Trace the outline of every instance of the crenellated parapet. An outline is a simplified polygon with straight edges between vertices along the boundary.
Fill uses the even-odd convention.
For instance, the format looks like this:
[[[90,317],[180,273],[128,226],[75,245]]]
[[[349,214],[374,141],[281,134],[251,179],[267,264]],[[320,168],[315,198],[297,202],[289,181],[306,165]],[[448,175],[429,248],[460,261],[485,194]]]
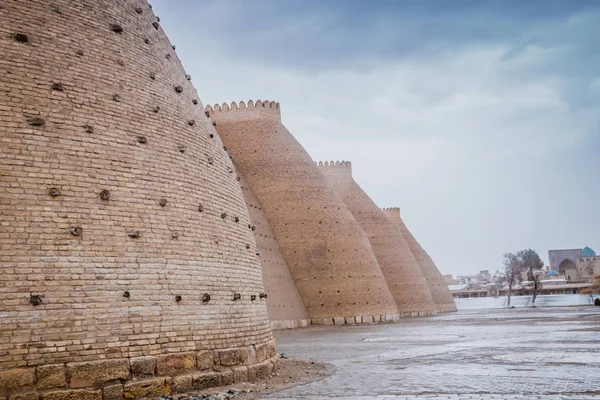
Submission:
[[[343,161],[320,161],[314,163],[322,170],[326,170],[326,174],[334,174],[338,176],[344,176],[348,178],[352,178],[352,169],[351,162],[342,160]]]
[[[389,207],[385,208],[385,207],[380,209],[387,215],[387,214],[391,215],[395,215],[400,216],[400,208],[398,207]]]
[[[337,167],[342,168],[351,169],[351,162],[342,160],[342,161],[324,161],[314,162],[320,167]]]
[[[256,102],[249,100],[247,104],[243,101],[240,101],[239,104],[234,101],[229,104],[223,103],[222,105],[216,104],[214,106],[208,105],[204,108],[207,114],[215,123],[242,120],[273,119],[271,120],[281,121],[280,106],[278,102],[265,100],[266,101],[257,100]]]

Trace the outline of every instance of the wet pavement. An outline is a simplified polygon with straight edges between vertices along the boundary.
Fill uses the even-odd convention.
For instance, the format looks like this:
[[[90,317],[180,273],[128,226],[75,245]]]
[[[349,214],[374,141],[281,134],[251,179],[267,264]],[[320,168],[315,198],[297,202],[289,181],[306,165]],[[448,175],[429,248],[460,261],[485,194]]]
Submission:
[[[314,327],[277,333],[278,351],[287,355],[328,363],[332,375],[324,379],[265,396],[278,399],[479,399],[600,399],[600,307],[564,307],[557,308],[461,311],[436,317],[403,319],[399,324],[385,325],[330,327]]]

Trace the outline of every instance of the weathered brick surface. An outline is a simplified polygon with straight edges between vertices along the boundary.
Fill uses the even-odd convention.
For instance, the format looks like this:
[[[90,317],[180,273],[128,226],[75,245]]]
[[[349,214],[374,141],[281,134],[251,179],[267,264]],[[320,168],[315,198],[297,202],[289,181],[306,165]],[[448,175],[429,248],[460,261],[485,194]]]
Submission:
[[[407,228],[400,216],[400,208],[384,208],[383,211],[390,221],[395,225],[402,235],[423,272],[438,312],[451,312],[457,310],[455,302],[442,275],[431,258],[418,242]]]
[[[334,192],[306,152],[281,123],[279,104],[272,102],[258,102],[224,107],[216,106],[206,108],[240,173],[245,179],[259,201],[276,240],[279,244],[310,318],[336,317],[352,314],[368,314],[397,313],[397,307],[388,289],[376,259],[366,236],[341,200]]]
[[[412,313],[435,314],[436,310],[428,285],[423,273],[406,242],[398,230],[386,217],[384,213],[352,178],[351,162],[318,162],[319,168],[330,184],[343,201],[367,236],[380,266],[388,286],[395,300],[400,313]],[[379,323],[379,314],[374,320]]]
[[[280,247],[269,224],[260,202],[238,169],[237,171],[241,188],[249,211],[250,219],[256,241],[257,248],[259,252],[263,279],[266,292],[268,296],[266,300],[269,319],[275,326],[297,320],[307,320],[308,316],[303,302],[286,262]]]
[[[252,302],[249,295],[264,292],[260,266],[247,209],[230,160],[163,30],[152,26],[156,19],[147,3],[141,0],[56,0],[4,1],[0,10],[0,176],[0,270],[0,372],[17,368],[217,349],[262,344],[272,339],[264,298]],[[54,391],[44,398],[97,398],[100,391]],[[81,376],[73,369],[70,381],[88,384],[99,379]],[[27,43],[15,40],[16,34],[27,34]],[[232,292],[242,293],[242,298],[233,303]],[[202,301],[203,292],[212,295],[208,303]],[[115,32],[110,24],[120,24],[122,32]],[[10,377],[10,387],[20,383]]]

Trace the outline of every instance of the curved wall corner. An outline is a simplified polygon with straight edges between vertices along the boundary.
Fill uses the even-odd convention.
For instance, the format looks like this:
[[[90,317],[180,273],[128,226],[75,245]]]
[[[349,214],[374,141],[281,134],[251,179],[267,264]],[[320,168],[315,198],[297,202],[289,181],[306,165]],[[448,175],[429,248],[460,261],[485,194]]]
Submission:
[[[281,123],[279,104],[274,102],[250,101],[248,105],[244,103],[210,107],[206,109],[236,166],[257,197],[293,277],[312,324],[341,324],[396,320],[398,311],[367,238],[343,203],[330,187],[308,154]]]
[[[351,163],[346,161],[338,162],[318,162],[320,170],[343,201],[367,236],[391,292],[396,302],[400,316],[426,316],[436,314],[436,309],[427,282],[418,264],[401,234],[380,209],[352,178]]]
[[[407,228],[400,216],[400,208],[386,208],[382,209],[385,214],[399,230],[406,241],[410,249],[420,266],[426,279],[435,304],[438,312],[452,312],[457,310],[455,302],[442,275],[431,258],[416,240]]]
[[[265,292],[268,296],[266,300],[268,316],[273,329],[287,329],[307,326],[311,323],[295,283],[279,246],[270,227],[259,200],[238,170],[238,179],[249,211],[250,221],[250,228],[254,233],[258,252],[260,259]]]
[[[157,397],[267,375],[274,369],[276,354],[264,299],[250,300],[264,291],[260,265],[244,199],[233,172],[233,166],[172,46],[148,4],[141,0],[57,0],[49,1],[5,1],[0,8],[0,138],[0,223],[3,229],[0,238],[0,335],[3,344],[0,359],[0,398],[7,398],[88,399]]]

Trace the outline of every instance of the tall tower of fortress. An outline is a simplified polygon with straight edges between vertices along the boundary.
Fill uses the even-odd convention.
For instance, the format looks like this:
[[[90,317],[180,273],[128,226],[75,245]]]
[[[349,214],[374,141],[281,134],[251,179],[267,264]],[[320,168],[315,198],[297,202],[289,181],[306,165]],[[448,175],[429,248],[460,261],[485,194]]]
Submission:
[[[0,7],[0,213],[0,398],[80,399],[92,400],[154,397],[264,376],[272,371],[276,353],[267,313],[261,269],[247,208],[231,162],[172,46],[145,0],[3,1]]]
[[[407,243],[411,251],[418,263],[425,277],[438,312],[451,312],[457,310],[454,300],[442,275],[431,258],[416,240],[407,228],[400,216],[400,208],[383,208],[383,212],[398,229]]]
[[[248,106],[244,103],[210,107],[206,109],[239,171],[260,202],[267,220],[280,247],[313,324],[338,324],[396,319],[398,311],[367,238],[344,204],[331,188],[310,157],[281,122],[279,104],[274,102],[249,101]]]
[[[319,168],[351,212],[368,238],[379,263],[388,286],[396,302],[401,316],[423,316],[435,314],[436,310],[427,282],[418,264],[401,234],[388,219],[383,212],[360,187],[353,179],[352,174],[351,163],[346,161],[338,162],[318,162]]]
[[[274,329],[288,329],[308,326],[310,321],[303,302],[278,243],[267,220],[260,202],[245,180],[238,171],[239,182],[249,211],[250,221],[250,228],[254,233],[258,254],[260,258],[265,291],[268,296],[266,300],[268,314],[271,325]]]

